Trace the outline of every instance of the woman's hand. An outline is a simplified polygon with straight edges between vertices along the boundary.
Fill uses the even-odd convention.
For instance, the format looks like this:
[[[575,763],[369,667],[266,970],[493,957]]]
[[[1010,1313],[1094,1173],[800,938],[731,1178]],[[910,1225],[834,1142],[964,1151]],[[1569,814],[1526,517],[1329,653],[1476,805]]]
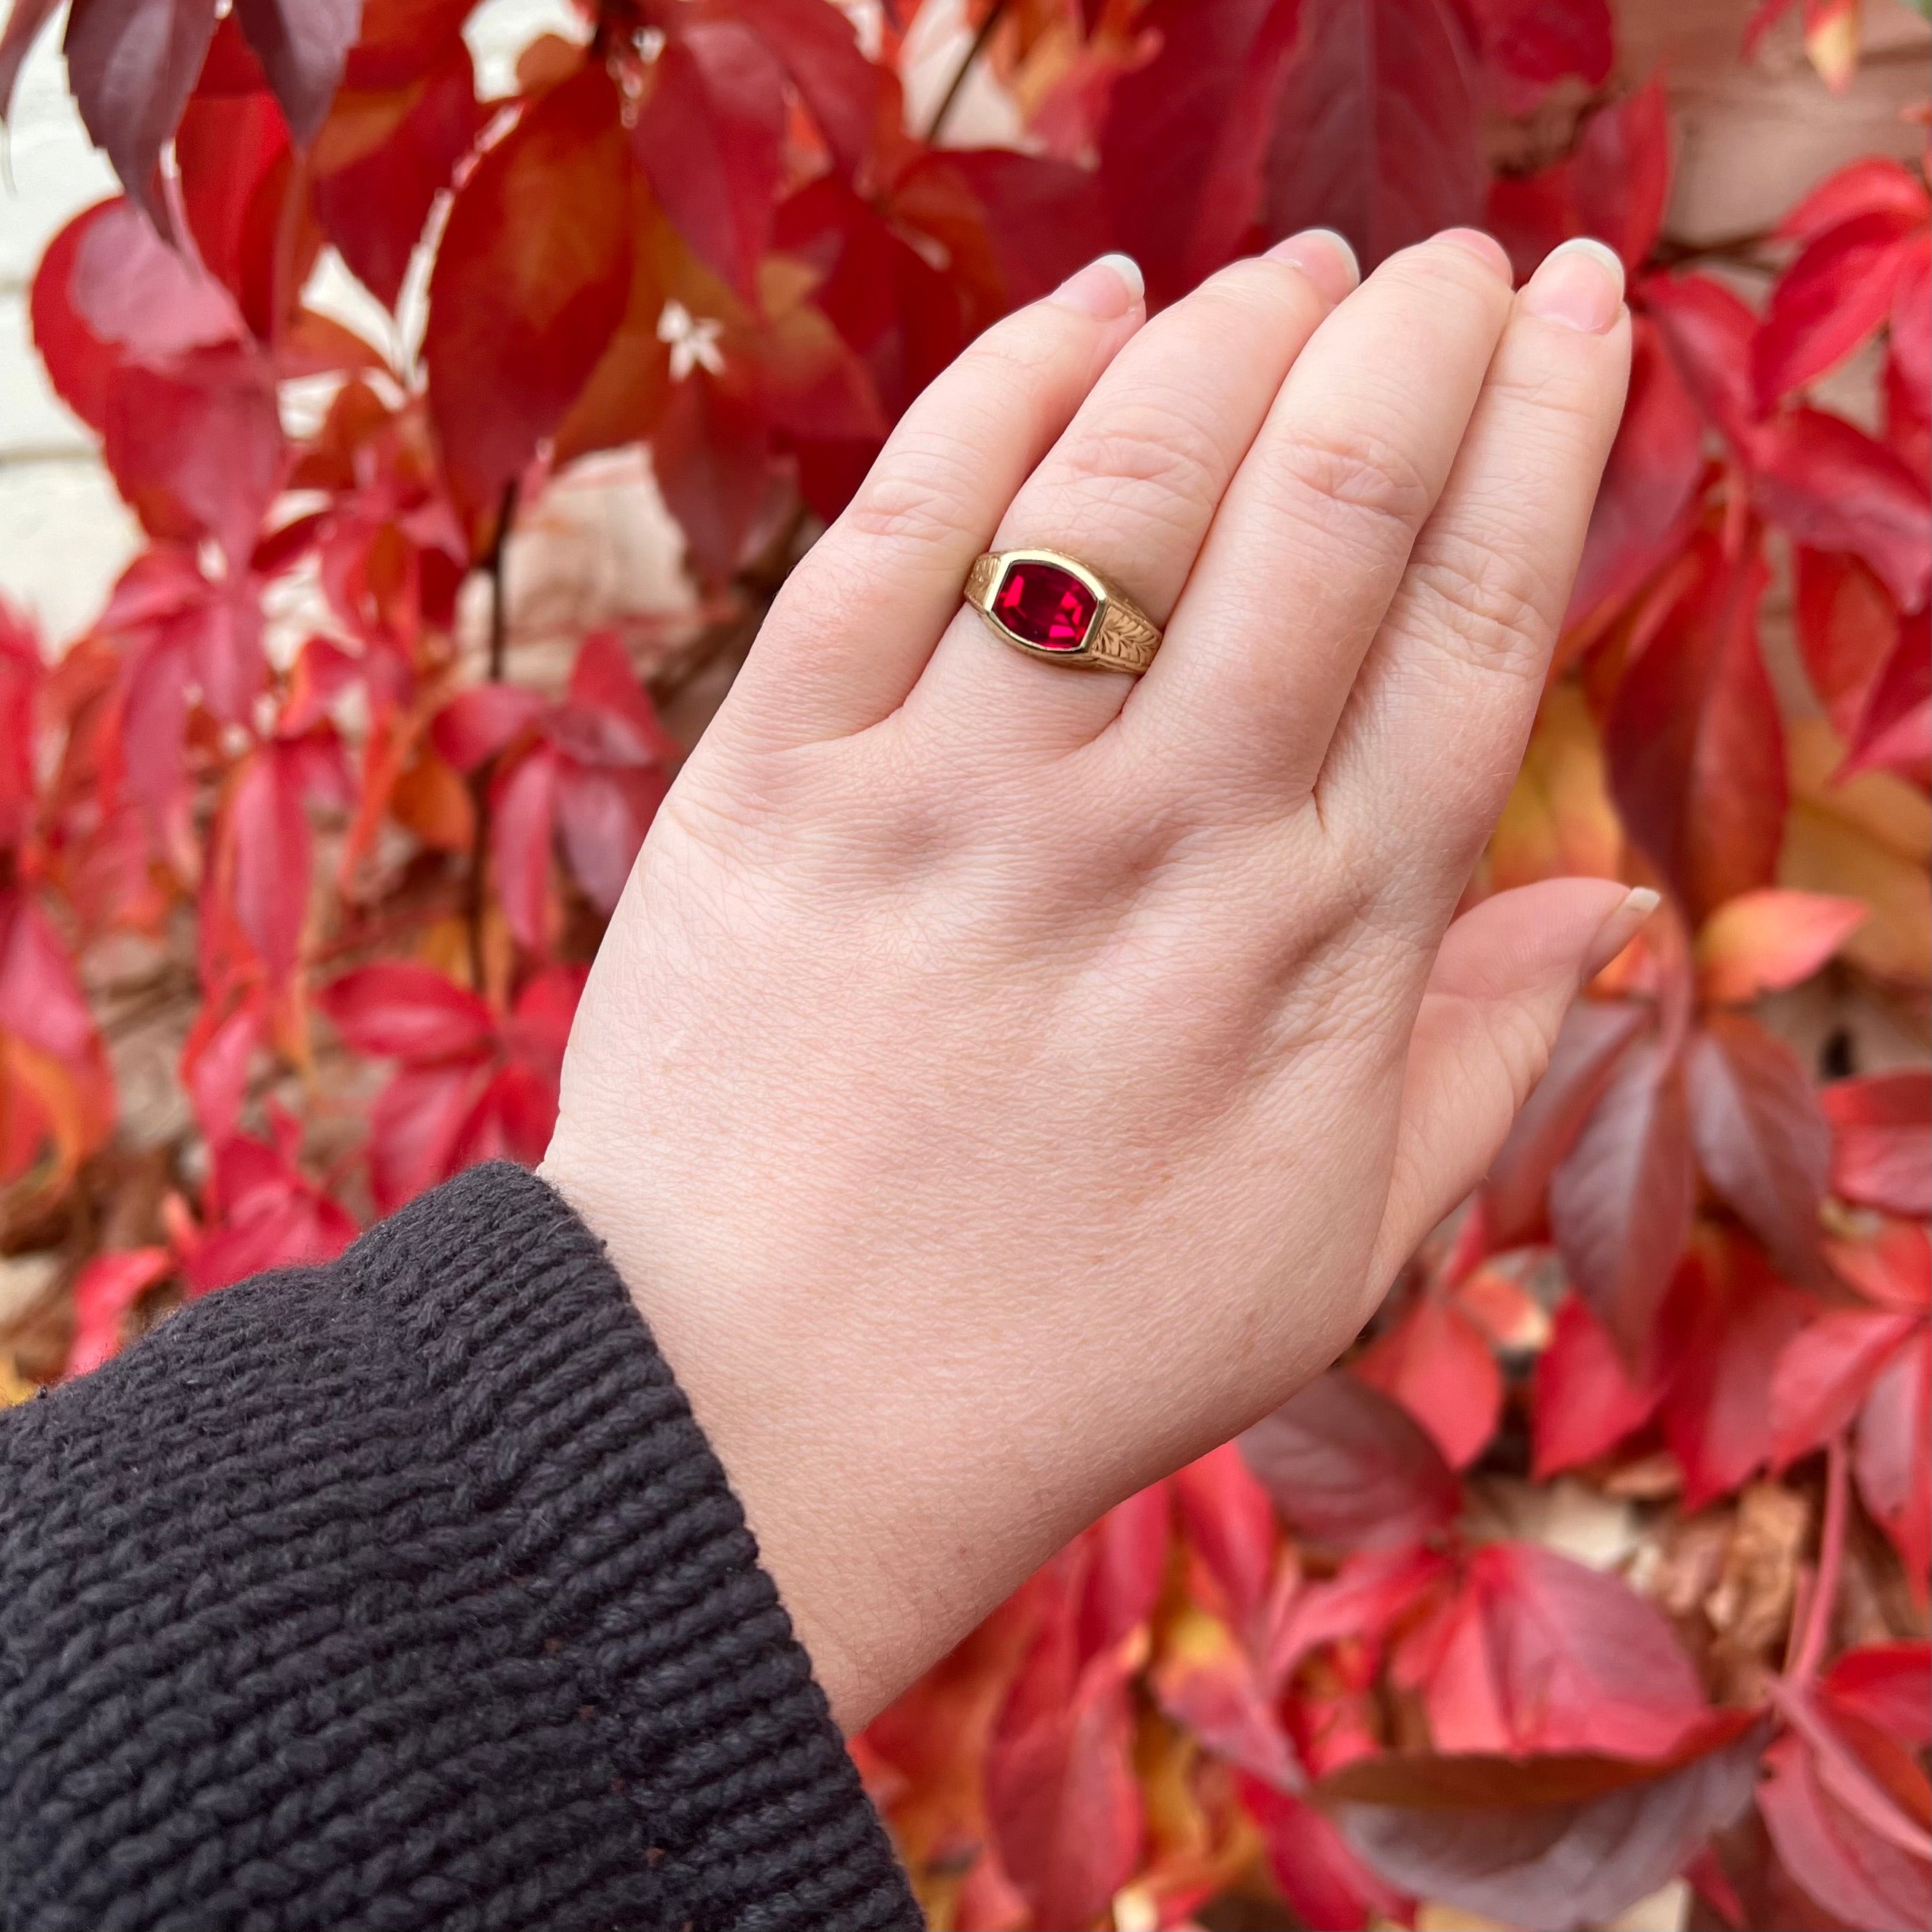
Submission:
[[[1346,1346],[1412,1246],[1483,1174],[1581,980],[1624,943],[1645,910],[1613,883],[1567,880],[1504,895],[1449,922],[1519,763],[1624,389],[1630,335],[1613,258],[1594,244],[1559,250],[1518,296],[1494,242],[1460,232],[1396,256],[1357,291],[1346,250],[1318,232],[1232,267],[1150,322],[1131,270],[1102,262],[985,335],[914,404],[858,495],[788,582],[736,686],[652,826],[583,1000],[545,1172],[604,1238],[717,1449],[842,1721],[862,1724],[1082,1524],[1275,1407]],[[1166,630],[1147,676],[1076,673],[1003,646],[960,599],[975,554],[1022,544],[1063,550],[1118,580]]]

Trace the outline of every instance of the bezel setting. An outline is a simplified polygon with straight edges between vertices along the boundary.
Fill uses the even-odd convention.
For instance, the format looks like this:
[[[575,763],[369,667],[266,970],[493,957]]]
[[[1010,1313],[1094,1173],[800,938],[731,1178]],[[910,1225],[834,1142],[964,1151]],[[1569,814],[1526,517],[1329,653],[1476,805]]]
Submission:
[[[1107,584],[1093,571],[1063,554],[1045,548],[1016,548],[999,552],[1000,568],[980,610],[1006,642],[1031,655],[1066,664],[1092,656],[1112,597]],[[1082,585],[1093,599],[1093,608],[1078,646],[1061,648],[1040,644],[1016,632],[998,614],[998,600],[1013,570],[1030,564],[1045,566],[1065,574]]]

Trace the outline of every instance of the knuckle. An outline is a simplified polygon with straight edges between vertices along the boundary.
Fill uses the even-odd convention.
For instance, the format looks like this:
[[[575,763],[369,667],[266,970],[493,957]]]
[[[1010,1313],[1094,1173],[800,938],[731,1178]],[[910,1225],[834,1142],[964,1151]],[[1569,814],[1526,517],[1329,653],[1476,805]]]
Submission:
[[[1487,381],[1492,400],[1507,412],[1519,437],[1534,437],[1550,463],[1574,464],[1579,449],[1598,443],[1610,413],[1610,393],[1594,369],[1583,364],[1583,359],[1568,355],[1526,358],[1526,367],[1508,355],[1498,357]]]
[[[909,434],[901,446],[876,466],[838,521],[847,534],[893,545],[919,545],[952,538],[958,530],[958,503],[970,497],[974,466],[968,446],[954,438],[914,432]]]
[[[1073,434],[1053,466],[1057,483],[1114,493],[1124,487],[1130,493],[1210,507],[1219,499],[1225,469],[1222,454],[1212,434],[1198,422],[1184,404],[1145,398],[1123,402]]]
[[[1407,535],[1418,527],[1432,504],[1434,491],[1414,458],[1396,441],[1361,426],[1331,425],[1310,428],[1284,440],[1274,450],[1269,465],[1274,488],[1292,506],[1328,520],[1340,514],[1352,522],[1362,520]]]
[[[1552,630],[1553,587],[1524,558],[1474,542],[1441,539],[1412,560],[1409,574],[1410,599],[1417,619],[1466,661],[1480,670],[1540,676],[1542,655]]]

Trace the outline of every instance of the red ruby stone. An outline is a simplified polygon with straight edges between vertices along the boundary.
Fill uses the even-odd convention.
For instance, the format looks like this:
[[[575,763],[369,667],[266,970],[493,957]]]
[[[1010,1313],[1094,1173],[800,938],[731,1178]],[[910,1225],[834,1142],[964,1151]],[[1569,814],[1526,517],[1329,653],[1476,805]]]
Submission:
[[[1027,644],[1052,652],[1078,651],[1084,643],[1099,604],[1094,593],[1072,573],[1054,564],[1028,560],[1009,562],[993,602],[993,611],[1006,629]]]

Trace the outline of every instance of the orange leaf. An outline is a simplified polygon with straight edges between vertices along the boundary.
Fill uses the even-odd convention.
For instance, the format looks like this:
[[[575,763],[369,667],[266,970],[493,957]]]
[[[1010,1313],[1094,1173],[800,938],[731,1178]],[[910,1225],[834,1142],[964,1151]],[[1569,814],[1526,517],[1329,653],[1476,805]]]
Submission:
[[[1796,985],[1820,969],[1867,916],[1867,908],[1856,898],[1768,887],[1748,891],[1723,904],[1711,915],[1698,935],[1696,950],[1701,993],[1706,1000],[1741,1002]]]

